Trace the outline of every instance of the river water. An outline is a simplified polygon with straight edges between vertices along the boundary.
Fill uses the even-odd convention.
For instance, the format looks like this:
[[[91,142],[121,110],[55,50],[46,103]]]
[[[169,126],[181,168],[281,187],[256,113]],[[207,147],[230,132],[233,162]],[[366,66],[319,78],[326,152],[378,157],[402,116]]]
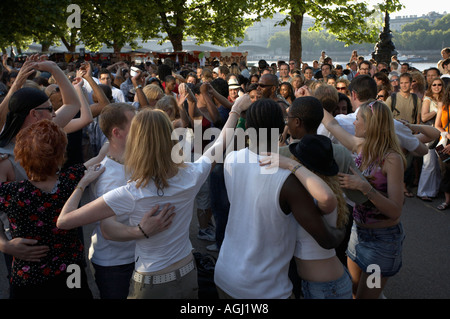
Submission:
[[[423,71],[431,67],[436,67],[438,61],[429,61],[425,62],[419,62],[415,63],[413,62],[408,64],[412,67],[416,68],[421,71]],[[258,66],[258,61],[248,61],[248,66]],[[347,62],[333,62],[334,65],[340,64],[345,68]],[[304,61],[310,66],[312,66],[312,61]],[[270,65],[271,63],[275,63],[278,61],[272,61],[266,60],[269,64]]]

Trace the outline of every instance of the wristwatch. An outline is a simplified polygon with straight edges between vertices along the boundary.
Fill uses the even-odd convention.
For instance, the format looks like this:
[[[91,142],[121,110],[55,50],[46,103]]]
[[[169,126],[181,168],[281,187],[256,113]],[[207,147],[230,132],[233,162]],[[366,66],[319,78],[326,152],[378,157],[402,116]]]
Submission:
[[[142,85],[137,85],[139,86],[135,87],[135,91],[136,90],[140,88],[142,88]]]

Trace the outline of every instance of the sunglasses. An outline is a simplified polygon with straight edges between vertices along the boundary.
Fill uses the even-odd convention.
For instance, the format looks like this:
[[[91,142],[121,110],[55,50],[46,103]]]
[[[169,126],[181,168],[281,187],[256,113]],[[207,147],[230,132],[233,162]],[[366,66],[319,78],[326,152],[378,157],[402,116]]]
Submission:
[[[380,98],[384,98],[386,96],[382,95],[377,95],[377,99]]]
[[[337,90],[344,90],[345,92],[346,88],[347,87],[336,87]]]
[[[46,110],[50,112],[51,114],[53,111],[53,107],[51,106],[49,107],[34,108],[36,109],[34,110]]]
[[[438,83],[440,84],[432,84],[432,86],[442,86],[442,84]]]

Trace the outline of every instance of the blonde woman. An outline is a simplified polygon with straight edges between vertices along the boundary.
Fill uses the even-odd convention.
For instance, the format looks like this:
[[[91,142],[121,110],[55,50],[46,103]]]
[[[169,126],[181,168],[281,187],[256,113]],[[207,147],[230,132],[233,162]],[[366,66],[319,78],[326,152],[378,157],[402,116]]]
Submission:
[[[438,196],[441,177],[441,173],[439,165],[439,160],[433,146],[428,152],[423,158],[422,168],[418,184],[417,196],[424,201],[432,202],[432,198]],[[440,78],[435,78],[425,93],[425,98],[424,96],[421,112],[421,119],[424,124],[434,126],[437,113],[439,109],[439,103],[442,103],[444,92],[444,81]],[[430,147],[433,142],[428,144]]]
[[[404,237],[403,229],[400,219],[404,201],[403,186],[403,176],[406,162],[395,133],[392,114],[387,105],[380,101],[372,100],[361,105],[354,121],[355,135],[350,134],[341,127],[331,114],[324,110],[324,118],[322,122],[329,131],[347,148],[358,155],[355,162],[366,179],[362,179],[358,175],[339,174],[341,187],[349,189],[356,189],[361,191],[369,198],[367,202],[355,206],[353,212],[354,223],[347,251],[348,259],[347,265],[352,277],[353,285],[353,293],[355,298],[378,298],[388,279],[400,270],[402,262],[402,244]],[[371,265],[377,265],[380,275],[380,286],[374,288],[366,286],[367,280],[374,270]],[[390,246],[386,246],[386,241],[390,242]]]
[[[164,97],[164,92],[158,85],[154,84],[148,84],[142,89],[144,94],[147,99],[149,107],[154,107],[159,100],[163,97]]]
[[[233,139],[226,137],[228,129],[235,127],[240,115],[251,103],[247,94],[234,103],[225,126],[214,145],[194,163],[183,163],[176,146],[177,141],[172,139],[173,126],[167,114],[160,110],[145,109],[135,116],[130,127],[125,154],[125,169],[130,175],[130,182],[125,186],[113,190],[85,206],[77,209],[82,194],[77,188],[65,205],[58,220],[58,227],[68,229],[116,215],[128,215],[131,228],[121,224],[113,229],[101,226],[106,239],[121,240],[129,240],[129,233],[140,234],[141,240],[137,240],[135,254],[136,259],[135,268],[128,298],[148,299],[153,298],[198,298],[197,274],[192,253],[192,247],[189,237],[189,226],[191,222],[195,197],[214,166],[218,154],[222,154],[228,141]],[[139,223],[144,213],[151,207],[165,207],[169,204],[175,206],[174,215],[166,215],[161,222],[161,227],[166,230],[152,236],[153,230]],[[79,183],[80,188],[84,188],[102,172],[102,168],[97,171],[91,169]]]

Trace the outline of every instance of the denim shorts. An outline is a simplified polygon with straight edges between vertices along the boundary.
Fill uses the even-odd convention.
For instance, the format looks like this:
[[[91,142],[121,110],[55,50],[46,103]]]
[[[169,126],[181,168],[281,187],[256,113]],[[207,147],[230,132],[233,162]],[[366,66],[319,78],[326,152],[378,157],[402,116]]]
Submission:
[[[338,279],[334,281],[324,282],[314,282],[302,280],[302,290],[304,299],[352,299],[352,284],[351,277],[347,268],[344,265],[344,274]]]
[[[351,234],[347,250],[347,256],[359,266],[362,271],[372,273],[372,271],[368,271],[368,267],[378,266],[383,277],[387,277],[394,276],[400,269],[402,265],[402,244],[405,237],[402,225],[401,223],[387,228],[364,228],[353,223]]]

